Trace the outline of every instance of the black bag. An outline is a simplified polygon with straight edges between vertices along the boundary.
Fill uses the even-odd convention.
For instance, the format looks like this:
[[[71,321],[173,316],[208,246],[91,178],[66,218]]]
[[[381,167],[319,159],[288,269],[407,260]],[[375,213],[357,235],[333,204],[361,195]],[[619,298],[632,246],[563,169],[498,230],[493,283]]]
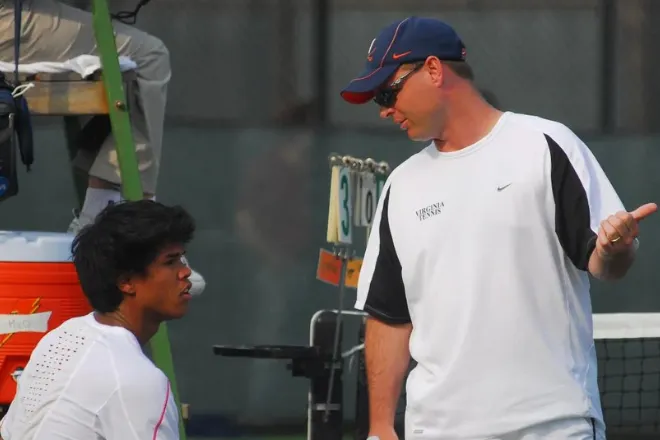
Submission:
[[[13,87],[7,84],[2,77],[0,81],[0,202],[18,194],[18,182],[16,166],[15,125],[16,106],[12,94]]]
[[[18,194],[17,159],[16,161],[17,149],[20,153],[21,160],[29,172],[34,159],[33,133],[29,108],[26,98],[20,94],[14,98],[13,93],[20,84],[18,68],[20,52],[21,16],[22,0],[14,0],[15,16],[15,72],[14,85],[7,81],[5,75],[0,73],[0,202]]]

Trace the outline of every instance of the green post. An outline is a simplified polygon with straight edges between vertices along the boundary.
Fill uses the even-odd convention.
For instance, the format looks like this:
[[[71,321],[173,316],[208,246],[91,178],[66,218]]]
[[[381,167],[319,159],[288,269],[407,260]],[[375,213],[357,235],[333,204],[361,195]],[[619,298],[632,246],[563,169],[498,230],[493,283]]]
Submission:
[[[102,66],[102,75],[107,95],[111,125],[116,146],[122,183],[122,190],[124,198],[128,200],[140,200],[143,195],[128,110],[128,105],[124,91],[122,77],[119,65],[117,49],[107,0],[93,0],[93,22],[97,44]],[[164,322],[157,333],[150,341],[150,348],[153,361],[166,375],[170,381],[176,404],[179,409],[179,433],[182,440],[186,438],[174,368],[166,324]]]

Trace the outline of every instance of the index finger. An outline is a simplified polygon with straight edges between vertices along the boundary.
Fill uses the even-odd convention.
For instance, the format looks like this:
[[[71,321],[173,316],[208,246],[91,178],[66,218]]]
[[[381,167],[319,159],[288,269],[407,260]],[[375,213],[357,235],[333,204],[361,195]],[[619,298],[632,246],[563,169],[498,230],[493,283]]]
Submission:
[[[639,221],[647,217],[656,212],[658,208],[657,204],[653,203],[649,203],[639,207],[630,213],[635,220]]]

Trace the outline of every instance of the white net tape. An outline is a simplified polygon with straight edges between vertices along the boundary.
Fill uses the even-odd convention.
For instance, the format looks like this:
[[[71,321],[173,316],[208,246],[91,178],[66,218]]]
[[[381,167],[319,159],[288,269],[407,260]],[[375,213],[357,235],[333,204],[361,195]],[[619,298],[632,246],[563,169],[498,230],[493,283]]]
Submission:
[[[620,314],[596,314],[593,316],[594,326],[594,339],[598,340],[605,339],[627,339],[650,338],[660,338],[660,313],[622,313]]]

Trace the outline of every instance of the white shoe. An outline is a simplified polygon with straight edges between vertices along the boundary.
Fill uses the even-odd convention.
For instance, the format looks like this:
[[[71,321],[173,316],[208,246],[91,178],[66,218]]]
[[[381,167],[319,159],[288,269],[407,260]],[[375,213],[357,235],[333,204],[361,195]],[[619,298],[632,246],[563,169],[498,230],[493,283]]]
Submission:
[[[91,223],[92,219],[86,217],[82,217],[78,211],[74,209],[72,212],[73,216],[73,219],[68,228],[67,231],[68,234],[77,235],[84,226]]]
[[[184,260],[191,270],[191,274],[188,278],[192,285],[192,286],[189,292],[193,297],[201,294],[205,290],[206,284],[204,277],[199,273],[192,269],[184,256]],[[75,235],[87,224],[91,223],[92,219],[81,217],[74,209],[73,213],[74,217],[68,228],[67,233]]]
[[[190,288],[189,292],[192,296],[196,296],[201,294],[205,290],[206,284],[205,280],[201,274],[192,269],[187,261],[186,257],[183,257],[184,262],[186,263],[191,270],[191,274],[188,279],[191,283],[192,287]]]

